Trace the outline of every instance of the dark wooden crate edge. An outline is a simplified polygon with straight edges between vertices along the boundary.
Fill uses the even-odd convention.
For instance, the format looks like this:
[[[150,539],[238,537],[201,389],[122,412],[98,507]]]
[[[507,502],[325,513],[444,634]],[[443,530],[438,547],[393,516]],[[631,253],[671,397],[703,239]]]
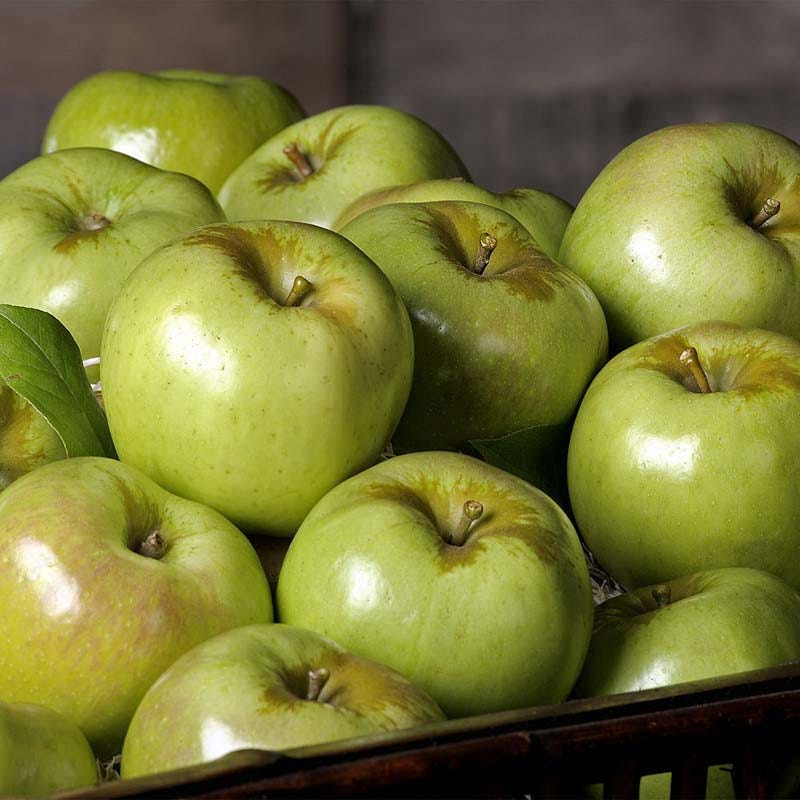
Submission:
[[[612,697],[582,700],[443,723],[411,731],[301,749],[282,754],[242,750],[213,763],[145,778],[104,784],[91,789],[62,793],[56,797],[76,799],[173,798],[327,796],[570,796],[582,783],[603,782],[616,787],[615,796],[633,796],[641,774],[674,770],[681,779],[674,782],[673,796],[693,796],[708,764],[736,763],[742,796],[767,797],[766,777],[775,760],[800,733],[800,662],[741,675]]]

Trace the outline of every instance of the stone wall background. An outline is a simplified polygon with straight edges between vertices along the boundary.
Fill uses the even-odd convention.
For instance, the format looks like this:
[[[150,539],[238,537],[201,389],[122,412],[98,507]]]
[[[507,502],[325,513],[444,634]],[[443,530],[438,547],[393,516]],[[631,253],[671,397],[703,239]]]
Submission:
[[[760,123],[800,140],[800,1],[783,0],[291,0],[0,0],[0,176],[37,154],[45,123],[60,96],[83,76],[101,69],[187,67],[259,74],[285,84],[313,112],[349,102],[387,103],[420,115],[444,133],[464,158],[476,181],[496,190],[520,185],[544,188],[575,202],[598,171],[623,145],[658,127],[683,121],[728,119]]]

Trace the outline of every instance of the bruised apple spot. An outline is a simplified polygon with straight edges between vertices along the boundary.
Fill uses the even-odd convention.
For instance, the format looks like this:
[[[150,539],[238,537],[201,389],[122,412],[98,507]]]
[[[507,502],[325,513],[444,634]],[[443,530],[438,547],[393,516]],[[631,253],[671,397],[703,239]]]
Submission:
[[[265,167],[260,178],[255,181],[256,188],[263,193],[298,185],[312,183],[315,175],[320,174],[329,160],[351,137],[359,131],[361,126],[349,126],[337,130],[342,113],[334,116],[319,135],[313,138],[296,137],[295,141],[298,148],[307,159],[313,169],[313,173],[302,179],[293,163],[284,154],[279,165]]]

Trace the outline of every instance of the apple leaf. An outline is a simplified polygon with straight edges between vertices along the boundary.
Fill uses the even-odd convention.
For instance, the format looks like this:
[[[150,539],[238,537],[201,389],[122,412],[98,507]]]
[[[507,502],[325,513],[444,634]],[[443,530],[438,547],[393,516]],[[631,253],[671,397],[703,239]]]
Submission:
[[[534,426],[518,430],[498,438],[470,440],[469,444],[489,463],[522,478],[546,493],[567,511],[569,506],[566,482],[566,458],[572,419],[565,423]]]
[[[40,310],[0,303],[0,377],[17,394],[29,402],[49,423],[63,443],[67,456],[116,456],[105,416],[94,396],[84,369],[78,346],[69,332],[53,315]]]

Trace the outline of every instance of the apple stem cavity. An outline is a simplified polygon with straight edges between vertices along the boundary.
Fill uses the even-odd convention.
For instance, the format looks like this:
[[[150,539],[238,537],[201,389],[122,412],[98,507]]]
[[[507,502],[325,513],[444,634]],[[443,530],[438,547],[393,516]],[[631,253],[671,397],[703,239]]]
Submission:
[[[474,500],[469,500],[464,503],[462,516],[457,527],[449,536],[447,540],[449,544],[456,546],[462,546],[466,541],[471,528],[476,521],[483,515],[484,509],[483,505],[479,502]]]
[[[152,558],[157,560],[162,558],[166,552],[167,548],[167,543],[158,531],[153,531],[144,539],[140,543],[137,549],[137,553],[145,557]]]
[[[780,210],[781,205],[779,201],[773,198],[767,198],[761,208],[747,224],[754,229],[758,229],[772,217],[776,215]]]
[[[314,670],[310,670],[308,674],[308,686],[306,700],[314,702],[318,702],[322,691],[330,676],[330,671],[326,668],[319,668]]]
[[[658,608],[663,608],[671,604],[671,590],[669,586],[665,584],[663,584],[654,588],[651,593],[652,596],[655,601]]]
[[[473,267],[473,272],[479,275],[483,274],[497,245],[497,240],[491,233],[485,232],[480,236],[478,249],[476,255]]]
[[[706,374],[700,363],[697,351],[694,347],[688,347],[680,355],[680,361],[690,372],[694,378],[701,393],[706,394],[711,393],[710,385]]]
[[[297,170],[301,178],[301,183],[309,177],[314,174],[314,170],[306,155],[300,150],[297,142],[292,142],[282,149],[284,153],[292,163]]]
[[[284,307],[295,307],[300,304],[306,295],[310,292],[313,287],[312,283],[302,275],[299,275],[294,279],[292,287],[283,304]]]

